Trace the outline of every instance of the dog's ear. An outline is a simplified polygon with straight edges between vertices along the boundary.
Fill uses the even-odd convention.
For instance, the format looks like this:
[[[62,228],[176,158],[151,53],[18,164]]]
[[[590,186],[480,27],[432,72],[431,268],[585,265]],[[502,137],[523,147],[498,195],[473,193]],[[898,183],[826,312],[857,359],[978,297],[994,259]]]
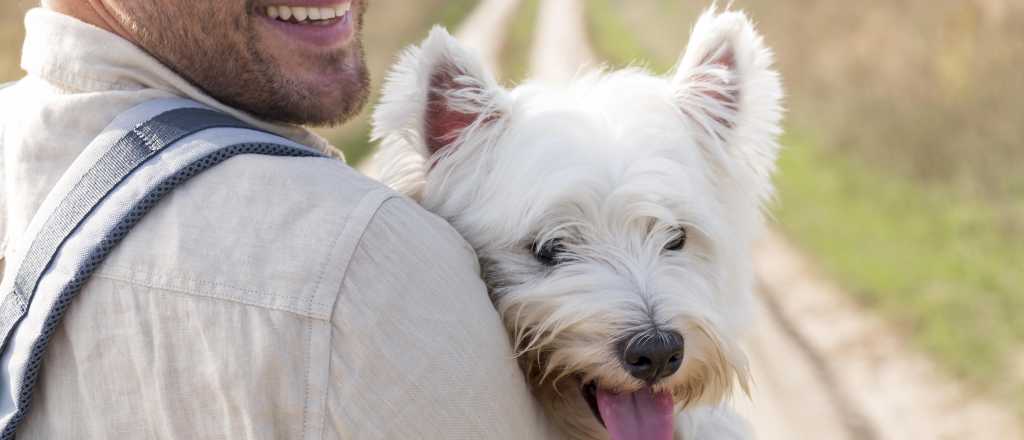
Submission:
[[[677,104],[698,131],[707,135],[707,140],[725,149],[724,153],[747,165],[752,171],[757,185],[770,193],[772,173],[778,149],[777,138],[780,132],[782,90],[778,74],[772,68],[773,56],[748,18],[741,12],[728,11],[718,14],[713,7],[701,15],[693,30],[687,47],[672,78]],[[760,194],[765,198],[771,194]]]
[[[380,103],[375,110],[373,136],[377,140],[396,135],[417,148],[417,152],[428,160],[452,153],[448,147],[457,142],[463,133],[484,128],[500,118],[505,91],[483,67],[477,56],[458,42],[443,27],[434,27],[421,45],[406,50],[387,76]]]

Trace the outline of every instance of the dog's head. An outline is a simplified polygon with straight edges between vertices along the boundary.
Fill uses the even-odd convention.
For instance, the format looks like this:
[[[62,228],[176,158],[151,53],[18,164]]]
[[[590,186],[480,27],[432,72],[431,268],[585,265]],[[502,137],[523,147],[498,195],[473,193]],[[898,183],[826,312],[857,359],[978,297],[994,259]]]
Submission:
[[[749,248],[761,225],[761,205],[770,198],[779,127],[781,90],[777,74],[771,70],[772,56],[744,14],[707,12],[700,19],[675,72],[663,78],[638,69],[591,73],[560,87],[529,83],[508,91],[500,86],[474,56],[438,27],[421,46],[407,50],[390,74],[375,119],[374,135],[381,140],[382,180],[418,200],[423,206],[448,220],[476,248],[493,299],[509,330],[525,370],[541,399],[573,436],[595,438],[670,438],[674,412],[689,406],[726,399],[736,383],[746,388],[748,372],[737,338],[748,318],[752,279]]]

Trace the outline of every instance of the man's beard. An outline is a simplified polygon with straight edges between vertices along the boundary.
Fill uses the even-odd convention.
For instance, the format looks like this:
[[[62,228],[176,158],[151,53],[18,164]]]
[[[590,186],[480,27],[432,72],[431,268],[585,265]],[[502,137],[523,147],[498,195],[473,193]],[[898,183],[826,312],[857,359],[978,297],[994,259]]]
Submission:
[[[359,15],[355,18],[356,34],[346,47],[314,59],[316,71],[329,72],[339,79],[330,87],[340,93],[324,97],[287,74],[282,66],[260,50],[261,42],[253,21],[256,15],[249,4],[247,14],[234,14],[226,8],[202,10],[187,19],[193,22],[187,29],[179,20],[165,15],[151,6],[139,4],[133,12],[136,23],[147,23],[146,27],[134,26],[139,32],[137,36],[145,49],[184,78],[220,102],[269,121],[299,124],[328,125],[342,123],[358,113],[368,101],[370,83],[361,38],[364,8],[359,8]],[[236,32],[224,32],[234,28]]]
[[[233,87],[220,94],[210,93],[217,99],[227,104],[267,120],[287,123],[317,125],[333,125],[343,123],[360,112],[367,102],[369,96],[370,78],[364,59],[364,50],[358,35],[356,40],[343,51],[324,56],[316,61],[322,69],[343,69],[344,73],[336,87],[346,92],[339,101],[329,102],[290,78],[273,63],[265,60],[263,55],[257,51],[255,44],[248,46],[254,70],[239,77],[249,77],[249,80],[233,81]]]

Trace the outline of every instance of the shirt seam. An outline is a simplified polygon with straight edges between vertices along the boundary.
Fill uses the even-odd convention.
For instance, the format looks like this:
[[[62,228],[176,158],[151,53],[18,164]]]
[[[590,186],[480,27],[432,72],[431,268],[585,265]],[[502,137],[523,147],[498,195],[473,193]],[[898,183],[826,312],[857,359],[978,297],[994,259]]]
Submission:
[[[217,295],[205,292],[197,291],[192,291],[165,285],[158,283],[146,282],[128,277],[124,277],[107,273],[95,273],[93,277],[107,280],[123,282],[136,286],[149,288],[155,290],[187,297],[195,297],[224,302],[228,302],[244,306],[265,310],[274,310],[293,314],[303,318],[314,319],[319,319],[314,316],[310,316],[307,311],[297,308],[262,304],[245,301],[240,298],[226,295]],[[210,284],[231,289],[235,289],[244,291],[248,293],[261,293],[252,291],[234,288],[229,286],[210,283]],[[273,297],[277,297],[288,298],[280,295],[269,295]],[[203,282],[202,280],[194,280],[196,281]]]
[[[122,281],[134,283],[154,288],[159,288],[212,297],[224,297],[236,300],[236,296],[226,295],[219,295],[200,291],[196,292],[162,283],[151,282],[144,282],[132,277],[116,274],[111,272],[123,272],[135,274],[141,272],[129,266],[112,264],[97,272],[97,274]],[[176,274],[165,272],[169,278],[217,288],[221,288],[259,297],[293,300],[294,296],[275,293],[271,291],[237,286],[231,284],[194,277],[180,272]],[[306,303],[315,306],[326,306],[326,304],[311,299]],[[293,309],[298,313],[303,313],[302,307],[289,308]],[[251,303],[238,297],[236,302]],[[287,308],[289,307],[280,307],[266,306],[266,308]],[[253,306],[262,306],[258,302]],[[310,310],[307,305],[306,313]]]
[[[381,209],[389,200],[402,197],[389,188],[382,187],[367,194],[358,202],[356,212],[361,212],[364,204],[373,204],[366,214],[359,217],[350,217],[348,224],[337,234],[331,247],[335,248],[341,243],[346,243],[342,239],[348,232],[350,227],[358,227],[358,237],[351,241],[351,246],[340,256],[345,265],[338,280],[338,284],[334,289],[334,299],[331,303],[331,309],[325,314],[328,325],[332,322],[344,282],[347,278],[355,253],[361,245],[367,233]],[[312,366],[312,357],[307,352],[306,390],[303,413],[303,437],[313,434],[308,431],[310,427],[309,410],[311,392],[310,377]],[[326,427],[326,420],[327,416],[326,407],[328,387],[324,387],[319,398],[320,411],[319,430],[312,438],[323,439]],[[329,254],[320,271],[314,290],[314,297],[319,291],[328,267],[333,255]],[[328,359],[323,368],[328,376],[333,363],[329,355]],[[333,325],[328,333],[328,344],[332,347],[334,336]],[[312,337],[312,322],[310,322],[308,331]],[[307,351],[312,349],[311,342]]]
[[[342,274],[341,280],[341,284],[338,285],[339,297],[342,285],[347,278],[352,262],[354,254],[358,250],[364,239],[367,231],[377,217],[380,211],[386,203],[394,199],[401,198],[400,194],[391,194],[387,197],[383,198],[370,215],[359,237],[347,258],[347,262]],[[333,308],[329,318],[333,319]]]
[[[340,260],[346,262],[339,279],[338,277],[338,284],[335,289],[335,300],[331,302],[331,310],[325,314],[328,322],[333,321],[334,311],[336,307],[337,299],[341,294],[341,289],[348,275],[349,270],[352,264],[353,256],[364,240],[367,231],[373,223],[382,207],[389,201],[395,198],[402,197],[389,188],[381,188],[366,195],[358,204],[362,204],[368,201],[374,203],[372,209],[367,211],[360,227],[357,238],[353,240],[350,248],[346,252]],[[316,285],[316,290],[319,290],[322,280],[326,272],[327,265],[326,262],[320,273]],[[346,233],[348,228],[343,228],[336,241],[340,241],[340,237]],[[350,225],[358,219],[351,218],[349,222]],[[326,305],[322,300],[319,305]]]
[[[304,384],[303,415],[301,438],[306,438],[308,427],[310,421],[308,416],[310,408],[310,402],[311,388],[310,377],[312,369],[312,354],[313,346],[312,342],[313,324],[312,320],[306,319],[306,343],[307,347],[305,351],[305,360],[304,362],[306,366],[304,374]],[[330,361],[328,360],[327,365],[329,370]],[[322,428],[320,436],[322,438]]]

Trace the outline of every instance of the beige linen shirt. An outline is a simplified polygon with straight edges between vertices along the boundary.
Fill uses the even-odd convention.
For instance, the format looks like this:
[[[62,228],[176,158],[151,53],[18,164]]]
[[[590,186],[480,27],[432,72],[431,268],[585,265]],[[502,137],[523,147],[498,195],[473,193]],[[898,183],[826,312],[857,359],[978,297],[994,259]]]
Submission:
[[[164,199],[125,239],[76,298],[49,346],[31,410],[18,438],[245,439],[521,439],[548,438],[549,432],[510,352],[506,335],[481,283],[474,253],[448,224],[334,159],[238,156],[194,178]],[[218,103],[132,44],[108,32],[42,8],[27,13],[22,65],[28,76],[0,92],[0,223],[10,267],[24,249],[24,230],[51,188],[87,144],[119,113],[147,99],[178,96],[190,98],[307,145],[328,150],[327,142],[300,127],[270,124]]]

